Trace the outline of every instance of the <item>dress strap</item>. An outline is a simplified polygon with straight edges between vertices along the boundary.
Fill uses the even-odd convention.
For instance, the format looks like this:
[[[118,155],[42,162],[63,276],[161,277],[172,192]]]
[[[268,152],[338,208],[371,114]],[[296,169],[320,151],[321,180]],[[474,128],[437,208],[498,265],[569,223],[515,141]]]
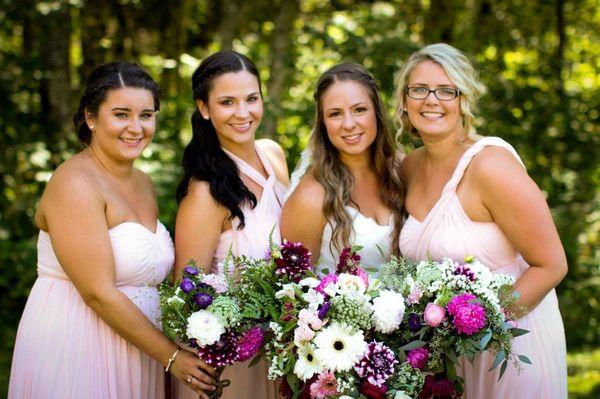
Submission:
[[[257,170],[245,161],[229,151],[224,148],[222,148],[225,153],[235,162],[239,169],[241,173],[242,173],[262,187],[266,187],[269,182],[270,181],[275,178],[274,173],[269,161],[259,146],[255,146],[255,150],[260,160],[262,165],[267,173],[268,178],[266,178]]]
[[[498,137],[484,137],[476,142],[469,148],[465,152],[460,159],[456,168],[450,180],[449,180],[444,188],[443,192],[454,192],[462,179],[467,168],[475,155],[477,155],[481,150],[487,146],[496,146],[504,148],[510,152],[525,169],[525,166],[521,159],[513,147],[506,141]]]

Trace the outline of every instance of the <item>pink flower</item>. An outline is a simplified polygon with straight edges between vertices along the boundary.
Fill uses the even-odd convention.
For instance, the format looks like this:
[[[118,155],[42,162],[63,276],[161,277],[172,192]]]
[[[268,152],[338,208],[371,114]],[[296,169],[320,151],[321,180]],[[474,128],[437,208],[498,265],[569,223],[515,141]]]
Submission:
[[[322,293],[320,294],[327,295],[324,291],[326,287],[337,282],[337,275],[332,273],[330,273],[322,279],[321,280],[319,285],[315,288],[317,292]]]
[[[312,329],[316,331],[317,330],[321,329],[323,325],[323,321],[319,318],[317,310],[302,309],[299,313],[298,320],[298,325],[308,325]]]
[[[428,303],[425,309],[424,314],[424,319],[427,324],[431,327],[436,327],[442,323],[445,318],[446,312],[444,308],[434,303]]]
[[[408,352],[406,361],[415,369],[423,370],[425,367],[429,358],[429,350],[424,347],[411,350]]]
[[[407,303],[410,304],[417,304],[420,300],[423,294],[420,288],[416,285],[414,285],[411,289],[410,293],[407,297]]]
[[[330,371],[324,371],[319,374],[318,378],[315,382],[310,385],[310,391],[311,399],[326,399],[332,396],[338,396],[337,387],[337,381],[334,373]]]
[[[251,358],[258,353],[264,342],[264,334],[262,330],[259,326],[255,326],[244,334],[238,341],[238,361],[243,362]]]
[[[309,342],[314,338],[315,334],[316,333],[307,326],[309,325],[304,324],[297,327],[294,331],[294,342],[297,346],[301,346],[303,344],[307,342]]]
[[[448,312],[453,316],[453,323],[458,332],[468,335],[472,335],[478,332],[485,326],[486,320],[485,310],[482,305],[477,302],[475,296],[471,294],[460,294],[453,297],[447,305]]]
[[[362,279],[366,287],[370,286],[369,285],[369,280],[368,275],[363,269],[359,268],[357,268],[354,274]]]

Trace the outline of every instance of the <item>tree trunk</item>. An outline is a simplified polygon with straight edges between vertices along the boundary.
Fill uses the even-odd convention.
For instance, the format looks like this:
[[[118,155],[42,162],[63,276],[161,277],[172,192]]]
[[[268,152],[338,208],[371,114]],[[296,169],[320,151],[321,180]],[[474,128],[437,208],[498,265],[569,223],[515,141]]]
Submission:
[[[426,43],[430,44],[440,42],[451,43],[453,38],[453,28],[455,24],[455,5],[453,1],[449,0],[431,0],[430,7],[426,16],[424,34]]]
[[[239,31],[239,25],[241,21],[242,11],[242,3],[238,0],[229,0],[221,3],[221,23],[216,36],[221,38],[221,50],[231,50],[233,46],[233,40],[236,38]]]
[[[81,52],[82,50],[83,62],[79,69],[79,73],[82,87],[89,75],[94,68],[108,61],[110,52],[109,48],[108,27],[110,20],[110,3],[104,0],[87,0],[81,9],[79,18],[80,22]]]

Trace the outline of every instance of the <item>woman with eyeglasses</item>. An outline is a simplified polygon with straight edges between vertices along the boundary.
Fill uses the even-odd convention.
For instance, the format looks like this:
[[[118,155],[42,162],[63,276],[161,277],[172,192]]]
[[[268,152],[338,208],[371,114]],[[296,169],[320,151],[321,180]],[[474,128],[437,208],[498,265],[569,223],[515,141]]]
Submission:
[[[403,255],[416,260],[450,258],[459,262],[469,255],[476,257],[496,273],[507,273],[516,277],[515,290],[520,296],[512,311],[518,315],[518,327],[531,331],[513,341],[514,353],[528,356],[534,364],[525,366],[521,372],[510,365],[502,378],[498,380],[499,368],[488,372],[494,358],[491,353],[484,352],[472,364],[464,359],[460,361],[459,374],[465,379],[464,398],[567,398],[566,348],[563,325],[554,288],[560,283],[567,271],[566,257],[548,207],[541,191],[527,174],[523,164],[513,147],[500,138],[479,136],[474,127],[476,101],[485,89],[477,80],[475,71],[466,56],[447,44],[433,44],[425,47],[411,56],[397,75],[397,113],[401,132],[407,132],[421,139],[424,145],[407,156],[401,165],[407,188],[405,204],[408,215],[400,236],[400,248]]]

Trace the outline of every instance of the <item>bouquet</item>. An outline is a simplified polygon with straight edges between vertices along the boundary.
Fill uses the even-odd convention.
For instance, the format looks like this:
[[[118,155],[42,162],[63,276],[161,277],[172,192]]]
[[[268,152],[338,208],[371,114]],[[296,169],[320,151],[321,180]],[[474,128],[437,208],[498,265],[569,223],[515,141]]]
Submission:
[[[355,253],[359,248],[347,249],[343,252],[336,272],[317,277],[310,259],[310,252],[299,243],[284,242],[280,247],[272,245],[270,255],[263,260],[242,259],[243,267],[240,281],[249,302],[261,303],[261,309],[257,309],[255,317],[269,317],[272,334],[265,347],[265,353],[270,365],[269,379],[283,378],[282,391],[287,397],[334,398],[365,398],[408,397],[416,395],[423,385],[424,377],[421,371],[402,359],[404,354],[400,354],[387,344],[386,340],[399,330],[404,316],[404,298],[400,293],[384,289],[378,279],[370,277],[360,266],[360,257]]]
[[[514,277],[503,274],[492,274],[488,268],[476,259],[469,257],[462,264],[447,258],[440,262],[424,261],[414,265],[404,259],[393,259],[383,267],[382,276],[386,288],[403,294],[406,299],[406,325],[397,338],[399,344],[406,342],[400,348],[407,352],[406,358],[409,363],[427,374],[425,386],[419,397],[426,398],[432,395],[444,397],[458,397],[462,392],[462,381],[456,374],[455,368],[460,355],[472,360],[480,353],[488,349],[497,354],[489,370],[500,366],[500,379],[504,373],[510,360],[519,368],[520,362],[530,364],[528,357],[512,353],[512,339],[529,331],[516,328],[512,322],[514,315],[507,310],[513,306],[518,298],[517,293],[511,293]]]
[[[163,329],[165,334],[173,340],[185,343],[194,350],[203,361],[217,369],[217,380],[226,366],[238,362],[243,362],[257,355],[262,347],[265,339],[264,331],[257,319],[249,317],[249,313],[240,297],[240,289],[233,276],[226,272],[222,274],[207,274],[202,272],[192,263],[184,268],[183,277],[179,285],[175,287],[166,282],[160,286]],[[217,388],[210,396],[216,398],[221,396],[223,388],[229,385],[229,380],[217,381]]]

